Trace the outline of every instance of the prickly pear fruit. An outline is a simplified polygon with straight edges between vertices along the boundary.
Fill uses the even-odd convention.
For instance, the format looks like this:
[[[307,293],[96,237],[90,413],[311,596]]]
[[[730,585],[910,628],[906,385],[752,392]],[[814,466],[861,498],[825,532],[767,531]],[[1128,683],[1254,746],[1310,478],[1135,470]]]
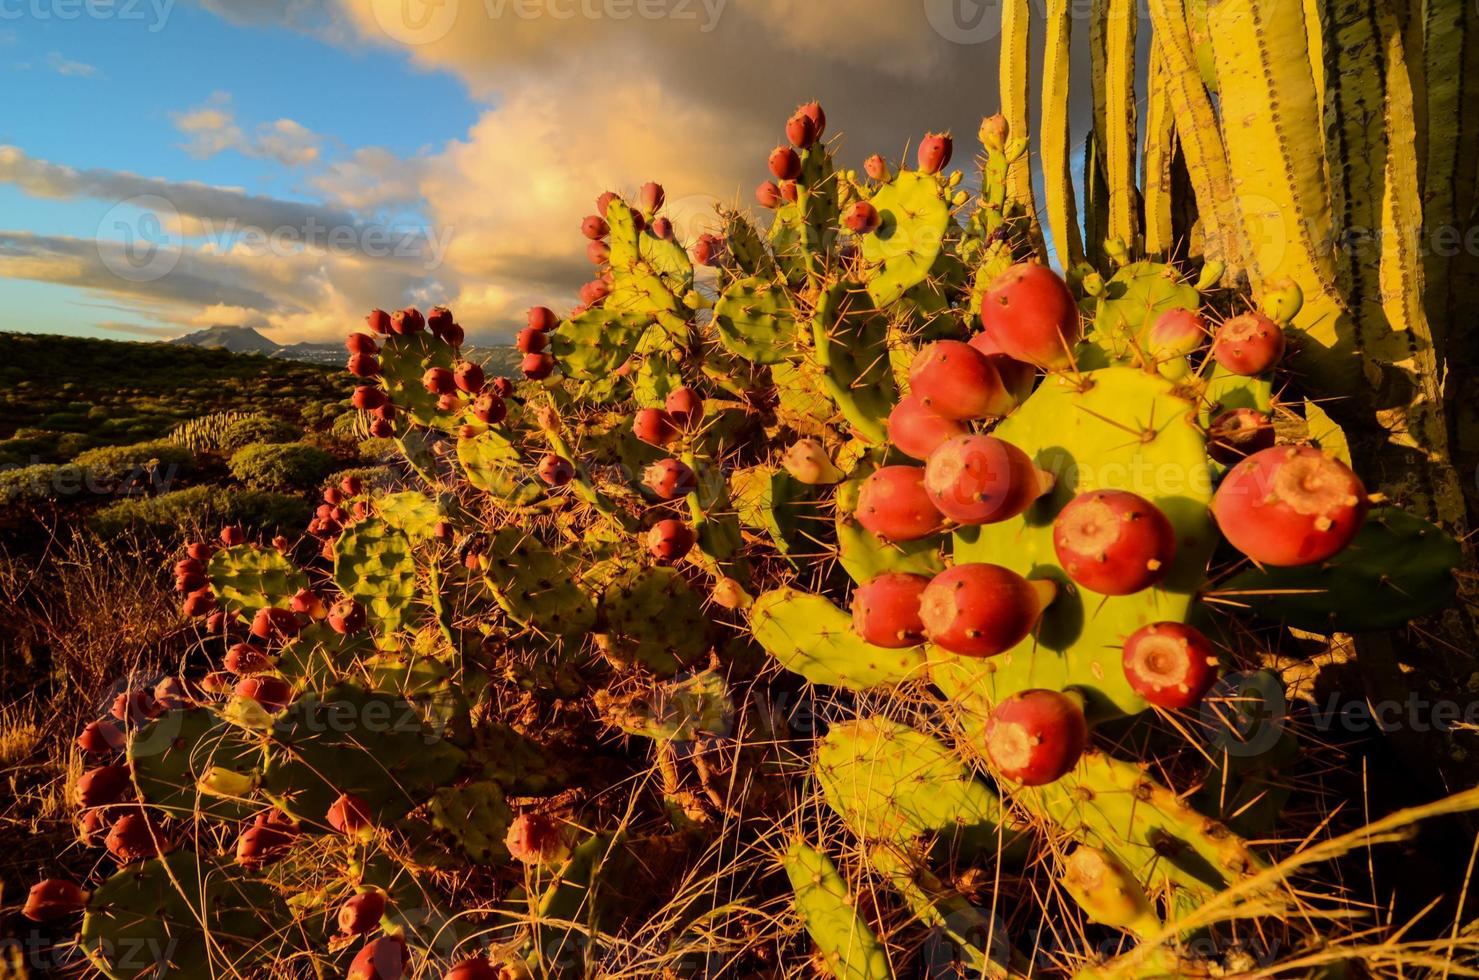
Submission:
[[[88,770],[79,777],[76,784],[76,793],[79,804],[84,808],[88,808],[107,805],[119,802],[132,785],[130,771],[126,765],[107,765]]]
[[[346,336],[345,345],[346,351],[350,354],[377,354],[380,348],[371,335],[360,332],[353,332]]]
[[[582,234],[590,240],[598,240],[606,238],[609,234],[609,226],[605,218],[599,215],[590,215],[583,219],[581,228]]]
[[[758,185],[755,192],[756,201],[761,206],[768,209],[776,209],[782,202],[781,188],[773,181],[767,180]]]
[[[483,957],[476,957],[460,961],[451,968],[447,973],[443,975],[442,980],[505,980],[506,974]]]
[[[215,549],[212,545],[206,542],[192,542],[187,548],[187,553],[191,559],[201,562],[207,562],[214,555]]]
[[[529,309],[526,315],[526,324],[528,328],[547,333],[557,328],[560,320],[550,308],[542,306],[537,306]]]
[[[701,233],[691,250],[691,258],[697,265],[704,266],[718,265],[726,249],[726,238],[709,233]]]
[[[1170,522],[1154,504],[1136,494],[1120,490],[1101,490],[1081,493],[1068,503],[1054,520],[1053,541],[1057,559],[1074,583],[1097,594],[1119,596],[1135,593],[1159,581],[1168,571],[1176,550],[1176,534]]]
[[[380,362],[376,356],[365,354],[355,354],[350,357],[347,363],[347,370],[354,376],[364,378],[372,378],[380,375]]]
[[[346,635],[357,633],[364,628],[366,621],[366,614],[362,605],[355,600],[346,598],[336,602],[330,609],[326,621],[335,632]]]
[[[921,467],[895,465],[882,467],[870,474],[861,487],[855,515],[864,528],[886,541],[909,541],[939,533],[944,517],[935,506],[924,486],[925,469]]]
[[[844,479],[846,475],[835,466],[825,448],[818,440],[804,437],[791,445],[782,460],[782,465],[791,476],[800,482],[809,485],[833,485]]]
[[[140,725],[154,714],[154,706],[152,696],[140,688],[120,693],[114,700],[109,711],[115,719]]]
[[[949,133],[943,134],[928,133],[920,143],[917,153],[918,170],[927,174],[936,174],[942,171],[949,163],[953,154],[953,139]]]
[[[1123,669],[1130,686],[1149,703],[1168,709],[1186,708],[1198,704],[1216,679],[1218,659],[1210,642],[1197,628],[1178,622],[1159,622],[1140,628],[1126,639],[1123,648]]]
[[[992,436],[970,434],[951,438],[935,449],[926,463],[924,486],[934,506],[947,517],[964,524],[986,524],[1008,520],[1020,514],[1054,485],[1052,475],[1038,468],[1024,452],[1014,445]]]
[[[664,188],[656,182],[648,182],[639,189],[638,200],[643,212],[650,215],[661,209],[665,200]]]
[[[377,926],[384,913],[386,905],[385,898],[381,892],[372,889],[360,892],[346,900],[340,907],[337,918],[340,933],[344,935],[362,935],[369,932]]]
[[[387,311],[376,309],[367,314],[366,323],[373,333],[383,335],[391,333],[392,317]]]
[[[1138,934],[1148,935],[1158,931],[1160,924],[1141,884],[1110,851],[1081,844],[1064,862],[1061,884],[1093,921],[1112,927],[1132,930]]]
[[[391,315],[391,332],[400,335],[410,335],[420,333],[425,329],[426,323],[425,318],[419,310],[413,307],[409,307]]]
[[[546,814],[526,813],[518,815],[511,823],[505,841],[506,847],[514,858],[524,864],[554,866],[565,860],[570,854],[568,827],[563,822]]]
[[[870,644],[887,648],[900,648],[918,645],[924,641],[924,625],[920,616],[921,596],[931,580],[925,576],[896,572],[886,572],[875,577],[854,591],[852,602],[853,626],[855,632]]]
[[[660,447],[675,441],[680,434],[674,419],[666,410],[655,408],[642,408],[635,415],[633,425],[633,433],[640,440],[651,445]]]
[[[845,213],[843,219],[844,225],[855,234],[866,234],[874,232],[880,227],[881,217],[877,209],[870,201],[856,201]]]
[[[511,397],[514,391],[512,381],[505,377],[497,377],[491,380],[490,386],[492,393],[502,399],[507,399]]]
[[[692,469],[677,459],[668,458],[657,462],[648,467],[644,473],[643,482],[658,497],[663,500],[674,500],[693,492],[697,487],[697,479]]]
[[[1019,404],[1029,396],[1036,381],[1037,371],[1032,365],[1012,357],[1003,351],[991,335],[983,330],[970,338],[969,345],[985,356],[998,373],[1004,389],[1012,398],[1015,404]]]
[[[445,338],[447,332],[454,324],[454,317],[452,311],[444,306],[436,306],[426,314],[426,327],[435,336],[439,338]]]
[[[687,430],[692,428],[702,421],[704,414],[703,399],[692,388],[680,387],[669,394],[665,400],[664,409],[674,425],[681,429]]]
[[[537,475],[543,482],[552,487],[561,487],[571,482],[575,475],[574,467],[565,459],[556,453],[548,452],[542,456],[536,470]]]
[[[659,563],[670,564],[679,560],[689,552],[695,542],[694,532],[687,524],[679,520],[670,518],[658,522],[647,532],[646,543],[649,552]]]
[[[463,361],[458,363],[453,373],[454,384],[457,389],[468,394],[478,394],[484,387],[486,380],[485,373],[482,367],[474,362]]]
[[[387,403],[388,397],[382,389],[374,386],[358,386],[351,395],[351,402],[355,408],[368,411],[378,408]]]
[[[1035,626],[1042,612],[1056,596],[1056,586],[1049,580],[1029,580],[1004,567],[987,563],[965,563],[946,570],[933,578],[921,597],[920,613],[928,639],[943,649],[962,656],[991,657],[1006,651],[1024,639]]]
[[[801,173],[801,161],[795,150],[788,146],[777,146],[769,156],[768,165],[771,172],[779,181],[791,181],[797,179]]]
[[[122,749],[125,743],[125,736],[121,729],[113,722],[105,719],[90,722],[77,737],[77,746],[85,753],[91,755],[105,755]]]
[[[285,828],[264,823],[255,823],[244,831],[238,839],[235,851],[236,861],[245,868],[254,870],[269,866],[287,856],[296,835]]]
[[[787,202],[792,203],[797,203],[799,195],[797,181],[793,180],[787,180],[782,182],[780,188],[782,199]]]
[[[1194,311],[1178,307],[1165,311],[1158,317],[1147,335],[1148,352],[1154,359],[1190,354],[1201,346],[1210,334],[1205,320]]]
[[[787,138],[795,146],[802,149],[806,149],[813,145],[817,138],[815,123],[806,115],[798,111],[790,117],[786,125]]]
[[[1077,303],[1065,282],[1050,269],[1035,263],[1028,262],[1015,265],[1002,272],[991,284],[982,300],[981,315],[983,327],[1003,352],[1018,360],[1050,370],[1064,369],[1072,363],[1072,348],[1081,339],[1082,329]]]
[[[1016,402],[1004,389],[1000,376],[987,357],[965,342],[945,340],[930,344],[917,354],[910,367],[911,394],[933,411],[948,418],[963,420],[1002,416],[1014,409]]]
[[[825,112],[819,102],[813,100],[799,106],[796,113],[806,117],[812,122],[816,140],[824,135],[827,123]]]
[[[275,607],[263,607],[255,613],[250,629],[252,635],[264,640],[295,636],[300,630],[299,621],[292,611]]]
[[[873,154],[864,161],[864,169],[867,175],[875,181],[886,182],[891,180],[891,173],[887,162],[881,155]]]
[[[263,649],[247,643],[239,643],[232,646],[224,657],[222,665],[225,670],[240,675],[257,674],[272,668],[272,662]]]
[[[369,807],[364,800],[353,794],[344,793],[339,796],[326,812],[326,821],[333,830],[347,836],[367,836],[373,832],[373,818]]]
[[[941,415],[927,406],[915,395],[911,394],[900,399],[893,408],[887,421],[887,430],[891,444],[906,455],[921,461],[927,460],[931,453],[950,438],[971,432],[966,423]]]
[[[525,377],[531,380],[543,380],[549,377],[553,372],[555,364],[554,359],[547,353],[532,353],[526,355],[521,362],[521,370]]]
[[[347,974],[348,980],[400,980],[410,959],[409,951],[403,939],[397,936],[381,936],[365,943],[352,960]]]
[[[1065,693],[1043,689],[1031,689],[1015,694],[998,704],[989,717],[985,730],[985,749],[996,769],[1006,778],[1028,786],[1044,785],[1055,781],[1072,769],[1082,755],[1087,743],[1087,725],[1080,700]]]
[[[126,864],[148,859],[172,849],[172,843],[165,835],[163,829],[141,813],[127,813],[113,823],[104,841],[106,849],[120,862]]]
[[[486,425],[493,425],[503,421],[507,415],[507,406],[504,400],[492,392],[483,392],[473,403],[472,410],[474,417]]]
[[[1366,490],[1360,479],[1345,464],[1311,447],[1276,446],[1259,452],[1230,468],[1217,490],[1211,507],[1217,524],[1231,545],[1257,563],[1279,566],[1296,566],[1323,561],[1342,551],[1360,530],[1369,506]]]
[[[1216,331],[1212,346],[1212,356],[1221,367],[1235,374],[1248,376],[1261,374],[1273,368],[1283,356],[1285,348],[1285,336],[1276,322],[1260,313],[1252,312],[1227,319]]]
[[[1207,449],[1210,458],[1223,465],[1230,466],[1258,452],[1273,446],[1276,440],[1276,432],[1271,419],[1266,414],[1251,408],[1237,408],[1223,413],[1213,420],[1209,427]]]
[[[28,919],[35,922],[49,922],[78,913],[86,906],[90,894],[75,883],[61,879],[46,879],[32,886],[21,913]]]
[[[234,693],[239,697],[255,702],[265,710],[275,713],[284,709],[292,699],[292,688],[284,679],[274,676],[255,675],[242,678],[234,687]]]

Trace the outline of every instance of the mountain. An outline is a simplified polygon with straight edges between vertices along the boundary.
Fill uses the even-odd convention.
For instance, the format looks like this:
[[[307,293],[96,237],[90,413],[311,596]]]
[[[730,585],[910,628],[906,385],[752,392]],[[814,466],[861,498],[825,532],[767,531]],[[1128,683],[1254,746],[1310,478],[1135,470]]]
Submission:
[[[236,353],[255,353],[272,354],[279,350],[279,345],[267,338],[251,327],[222,325],[216,325],[172,340],[171,344],[221,349]]]
[[[278,345],[251,327],[217,325],[171,340],[170,344],[225,350],[233,353],[258,354],[299,362],[330,366],[342,366],[347,356],[343,344],[301,342],[288,345]],[[461,354],[466,358],[483,364],[490,375],[519,377],[522,355],[515,348],[507,345],[489,346],[465,345]]]

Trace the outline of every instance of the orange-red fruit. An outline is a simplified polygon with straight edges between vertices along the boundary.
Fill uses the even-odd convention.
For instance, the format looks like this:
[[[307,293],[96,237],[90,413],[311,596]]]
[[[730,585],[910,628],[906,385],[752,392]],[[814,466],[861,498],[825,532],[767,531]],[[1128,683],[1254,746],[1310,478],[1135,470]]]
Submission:
[[[587,307],[593,306],[606,298],[610,293],[611,285],[603,279],[599,278],[590,281],[582,286],[578,296]]]
[[[776,209],[782,202],[781,188],[773,181],[767,180],[758,185],[755,194],[756,202],[767,209]]]
[[[106,719],[100,719],[89,723],[78,736],[77,741],[78,747],[85,753],[91,755],[104,755],[121,750],[125,743],[124,733],[115,723]]]
[[[1342,551],[1355,536],[1364,521],[1369,505],[1365,487],[1349,467],[1314,448],[1283,446],[1263,450],[1230,468],[1217,490],[1212,507],[1219,528],[1233,547],[1258,563],[1276,566],[1295,566],[1324,561]]]
[[[370,423],[369,430],[370,435],[376,438],[390,438],[394,433],[394,427],[391,422],[383,418],[376,418]]]
[[[427,370],[424,374],[422,380],[423,387],[432,394],[443,395],[455,394],[457,387],[452,371],[444,368],[436,367]]]
[[[275,713],[285,708],[292,698],[292,690],[288,682],[277,676],[255,675],[242,678],[234,687],[234,693],[238,696],[255,702],[267,711]]]
[[[942,171],[949,163],[953,154],[953,138],[948,134],[939,134],[929,133],[920,143],[917,154],[918,167],[921,172],[928,174],[936,174]]]
[[[224,657],[222,666],[226,670],[237,675],[250,675],[260,673],[271,668],[272,662],[265,652],[258,647],[245,643],[239,643],[232,646]]]
[[[512,857],[522,863],[534,865],[555,863],[568,854],[569,845],[566,825],[556,817],[539,813],[525,813],[517,816],[512,822],[504,842]]]
[[[354,354],[348,359],[347,366],[348,372],[357,377],[364,378],[371,378],[380,375],[380,364],[377,356],[366,354]]]
[[[539,353],[535,354],[526,354],[521,363],[521,370],[525,377],[531,380],[543,380],[549,377],[553,372],[555,364],[554,359],[547,353]]]
[[[1207,451],[1210,458],[1223,465],[1230,466],[1260,451],[1275,446],[1276,432],[1271,419],[1266,414],[1250,408],[1237,408],[1221,414],[1213,420],[1209,428]]]
[[[483,389],[486,380],[483,368],[478,364],[468,361],[463,361],[457,365],[453,375],[455,386],[463,392],[470,394],[478,394]]]
[[[991,336],[983,330],[971,338],[968,345],[984,355],[996,370],[1004,388],[1015,404],[1019,404],[1031,394],[1037,377],[1036,368],[1032,365],[1016,359],[1005,353]]]
[[[658,522],[647,532],[646,543],[649,552],[659,563],[670,564],[683,558],[691,549],[695,541],[694,532],[685,522],[670,518]]]
[[[583,235],[591,240],[598,240],[606,238],[609,234],[609,226],[605,218],[599,215],[590,215],[583,220],[581,228]]]
[[[1066,284],[1056,273],[1042,265],[1029,262],[1012,266],[994,280],[983,298],[981,313],[982,325],[1003,352],[1018,360],[1050,370],[1064,369],[1072,363],[1071,350],[1083,335],[1078,306]]]
[[[188,595],[182,607],[183,615],[192,618],[206,615],[215,610],[216,604],[215,598],[209,588],[202,588]]]
[[[21,914],[35,922],[50,922],[80,912],[86,905],[89,897],[87,892],[75,883],[61,879],[46,879],[31,887]]]
[[[709,233],[703,233],[698,238],[691,250],[691,256],[694,262],[701,266],[713,266],[718,264],[726,247],[726,238]]]
[[[777,146],[771,153],[768,160],[768,165],[771,172],[778,180],[785,181],[797,179],[801,173],[801,159],[794,149],[788,146]]]
[[[798,183],[794,180],[783,181],[780,188],[782,199],[790,203],[797,203],[799,196]]]
[[[651,214],[661,209],[665,199],[665,193],[663,187],[655,182],[649,182],[640,187],[638,199],[644,213]]]
[[[331,828],[339,833],[351,836],[362,834],[373,829],[373,818],[369,807],[364,800],[353,794],[344,793],[340,795],[326,812],[326,821]]]
[[[825,112],[819,102],[814,100],[801,105],[797,110],[797,114],[807,117],[812,123],[815,134],[815,138],[820,139],[825,133],[827,122]]]
[[[289,610],[273,607],[265,607],[258,610],[253,619],[250,629],[252,635],[264,640],[280,637],[289,637],[297,635],[301,628],[297,617]]]
[[[890,413],[887,423],[887,430],[891,442],[901,453],[924,462],[936,448],[952,437],[969,433],[970,429],[964,422],[943,416],[923,404],[920,399],[911,394],[900,399]]]
[[[194,542],[187,546],[187,553],[191,559],[203,562],[209,561],[215,551],[215,547],[207,542]]]
[[[141,689],[135,689],[120,693],[113,701],[110,710],[113,717],[120,721],[131,721],[139,725],[154,714],[153,699],[149,692]]]
[[[527,318],[526,322],[528,327],[543,332],[548,332],[555,329],[559,322],[557,315],[550,308],[542,306],[531,307],[527,312]]]
[[[273,864],[287,856],[296,835],[285,828],[259,822],[247,828],[238,839],[235,851],[236,862],[249,869],[258,869]]]
[[[368,326],[376,334],[385,335],[391,333],[391,315],[384,310],[374,309],[367,315],[366,320]]]
[[[963,420],[1003,416],[1015,407],[1015,400],[1006,392],[998,373],[987,357],[964,341],[943,340],[929,344],[916,355],[910,367],[910,393],[933,411],[948,418]]]
[[[1181,308],[1174,308],[1164,312],[1157,318],[1148,335],[1150,353],[1158,355],[1169,353],[1186,355],[1194,351],[1203,344],[1209,333],[1205,320],[1194,311]]]
[[[1218,661],[1212,645],[1202,633],[1193,627],[1179,622],[1160,622],[1145,626],[1130,635],[1123,645],[1123,670],[1132,689],[1151,704],[1168,709],[1186,708],[1198,704],[1216,680]]]
[[[444,337],[446,333],[454,324],[454,317],[452,311],[444,306],[436,306],[430,310],[426,316],[426,325],[429,331],[438,337]]]
[[[1153,503],[1129,491],[1102,490],[1080,493],[1064,507],[1053,523],[1053,543],[1058,562],[1077,585],[1099,594],[1117,596],[1135,593],[1160,581],[1168,571],[1176,553],[1176,534],[1169,520]]]
[[[1043,580],[1029,580],[1002,566],[985,563],[966,563],[946,570],[933,578],[922,594],[920,610],[926,636],[941,648],[963,656],[991,657],[1010,649],[1027,637],[1056,591],[1053,583]]]
[[[1228,319],[1215,332],[1212,347],[1212,356],[1220,366],[1233,373],[1248,376],[1261,374],[1273,368],[1283,356],[1285,348],[1285,337],[1278,324],[1260,313],[1251,312]]]
[[[989,717],[985,731],[985,748],[997,771],[1006,778],[1028,786],[1046,785],[1062,777],[1076,765],[1087,744],[1088,729],[1081,704],[1075,699],[1058,691],[1031,689],[1013,695],[999,704]]]
[[[102,806],[119,802],[132,785],[129,767],[125,765],[109,765],[94,768],[83,773],[78,779],[76,786],[78,802],[84,808]]]
[[[924,485],[934,506],[947,517],[964,524],[987,524],[1008,520],[1020,514],[1052,487],[1052,478],[1034,465],[1030,457],[1015,445],[992,436],[967,434],[951,438],[935,449],[926,463]]]
[[[674,234],[671,220],[665,216],[654,218],[651,225],[651,234],[656,238],[662,240],[670,240]]]
[[[385,404],[388,399],[386,393],[377,387],[365,385],[356,387],[352,396],[352,404],[357,408],[363,410],[372,410]]]
[[[609,262],[611,252],[610,247],[605,241],[589,241],[586,250],[588,259],[593,265],[602,266]]]
[[[674,419],[665,409],[645,408],[637,411],[634,418],[633,431],[636,437],[640,440],[654,446],[663,446],[677,439],[679,431]]]
[[[352,960],[347,974],[348,980],[399,980],[409,962],[409,952],[403,940],[394,936],[383,936],[366,942]]]
[[[345,348],[349,354],[377,354],[379,349],[378,345],[370,335],[358,332],[348,334],[345,341]]]
[[[492,425],[503,421],[507,414],[507,407],[502,398],[491,392],[485,392],[474,401],[472,409],[474,416],[482,423]]]
[[[867,201],[857,201],[846,212],[843,219],[844,223],[849,230],[856,234],[867,234],[877,230],[881,222],[881,217],[875,206]]]
[[[884,648],[902,648],[916,645],[924,642],[924,625],[920,615],[921,597],[931,580],[925,576],[896,572],[884,572],[854,590],[852,605],[853,630],[868,643]]]
[[[245,531],[238,525],[230,525],[222,528],[219,537],[222,544],[228,547],[236,546],[245,542]]]
[[[663,500],[674,500],[693,492],[697,487],[697,480],[693,470],[684,463],[676,459],[668,458],[657,462],[648,467],[644,473],[643,482],[658,497]]]
[[[868,157],[864,163],[864,170],[870,178],[877,181],[887,181],[891,177],[887,162],[881,155],[875,154]]]
[[[444,974],[442,980],[498,980],[505,975],[499,968],[493,966],[486,958],[476,957],[461,961],[453,966],[451,970]]]
[[[704,414],[703,400],[699,394],[689,387],[681,387],[670,393],[665,400],[664,409],[676,426],[681,429],[689,429],[701,422]]]
[[[398,335],[410,335],[420,333],[425,327],[425,318],[419,310],[413,307],[409,307],[391,315],[391,331]]]
[[[513,394],[513,384],[511,380],[505,377],[497,377],[491,380],[492,393],[505,400]]]
[[[787,138],[795,146],[802,149],[808,148],[814,144],[818,136],[813,119],[799,111],[791,116],[786,125]]]
[[[123,864],[151,858],[171,849],[172,845],[160,827],[144,816],[136,813],[129,813],[119,818],[111,827],[104,842],[108,852]]]
[[[573,467],[567,460],[555,453],[549,452],[542,456],[536,470],[538,477],[549,486],[558,487],[566,485],[574,478],[575,472]]]
[[[367,933],[377,926],[385,911],[385,899],[382,893],[373,890],[361,892],[349,898],[341,905],[337,919],[340,933],[344,935],[361,935]]]
[[[943,518],[924,488],[924,467],[894,465],[882,467],[870,474],[861,487],[855,515],[864,528],[886,541],[909,541],[929,536],[941,530]]]

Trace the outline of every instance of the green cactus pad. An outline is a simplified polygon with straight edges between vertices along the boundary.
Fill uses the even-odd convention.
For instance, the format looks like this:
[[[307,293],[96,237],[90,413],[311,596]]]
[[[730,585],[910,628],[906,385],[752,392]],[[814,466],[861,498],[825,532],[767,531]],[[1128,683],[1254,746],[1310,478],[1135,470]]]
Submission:
[[[537,481],[531,477],[531,471],[514,444],[499,431],[491,429],[471,438],[459,438],[457,445],[457,458],[470,485],[511,507],[525,506],[542,497],[543,491]]]
[[[1198,310],[1201,296],[1193,285],[1183,282],[1173,266],[1141,260],[1122,267],[1105,283],[1105,288],[1096,299],[1094,313],[1094,328],[1089,341],[1103,350],[1110,363],[1137,363],[1143,357],[1150,357],[1149,332],[1162,314],[1173,309]]]
[[[261,548],[250,543],[219,549],[209,560],[208,569],[212,591],[223,609],[248,616],[265,607],[287,608],[294,594],[308,586],[308,578],[275,549]]]
[[[704,733],[727,735],[730,731],[734,710],[723,677],[712,669],[685,678],[657,684],[648,689],[628,694],[614,695],[601,691],[596,693],[596,705],[604,721],[628,734],[660,741],[692,741]]]
[[[651,316],[640,312],[617,312],[609,308],[595,308],[563,322],[551,337],[551,348],[565,375],[582,380],[599,380],[610,376],[633,354],[639,341],[653,323]]]
[[[907,291],[925,281],[942,249],[950,222],[950,208],[936,176],[902,170],[891,183],[881,185],[871,200],[880,217],[880,228],[863,237],[862,250],[865,259],[879,267],[868,283],[868,292],[877,307],[886,307],[900,299]]]
[[[145,976],[169,977],[178,980],[206,980],[225,975],[252,975],[256,964],[266,964],[279,946],[271,936],[288,922],[287,910],[272,889],[221,858],[199,858],[192,852],[184,851],[123,868],[92,894],[82,924],[78,945],[97,969],[112,980],[133,980]]]
[[[945,853],[982,856],[1019,850],[1021,835],[1003,827],[1003,809],[996,795],[965,766],[958,755],[929,735],[883,717],[877,716],[833,725],[819,743],[814,771],[828,804],[859,838],[907,844],[923,836]]]
[[[437,524],[446,516],[442,503],[423,493],[416,491],[406,491],[375,497],[374,504],[377,514],[388,525],[403,532],[414,542],[432,538]]]
[[[820,952],[827,970],[839,980],[892,980],[893,974],[883,947],[868,924],[856,911],[856,902],[831,861],[825,854],[800,841],[791,843],[783,859],[783,866],[794,891],[795,909]]]
[[[451,836],[465,855],[476,864],[489,864],[507,859],[508,853],[505,842],[513,815],[505,800],[504,793],[497,783],[485,780],[454,787],[442,787],[436,790],[428,805],[433,826]]]
[[[784,555],[796,550],[804,553],[817,551],[816,531],[811,529],[817,516],[813,490],[783,470],[762,465],[737,470],[730,474],[730,495],[741,523],[767,533],[779,552]]]
[[[484,582],[491,594],[508,615],[520,625],[547,635],[575,637],[585,633],[595,622],[595,603],[573,581],[573,571],[566,557],[552,552],[539,541],[517,528],[507,527],[494,536],[484,556]]]
[[[775,265],[759,233],[749,219],[740,212],[727,210],[721,212],[727,251],[734,263],[744,275],[772,279],[776,272]]]
[[[945,563],[941,551],[943,538],[933,537],[898,543],[884,542],[846,515],[839,514],[836,523],[836,536],[839,562],[856,583],[863,584],[886,572],[899,572],[932,577],[944,570]]]
[[[1201,421],[1204,426],[1224,412],[1239,408],[1249,408],[1268,414],[1272,411],[1273,382],[1270,376],[1246,376],[1233,373],[1220,365],[1214,365],[1207,379],[1202,395]]]
[[[380,351],[381,383],[398,409],[414,424],[444,432],[454,432],[461,424],[461,408],[446,413],[438,406],[439,396],[428,391],[423,382],[424,375],[431,367],[454,371],[458,360],[454,349],[430,334],[424,332],[413,335],[384,337]]]
[[[128,744],[128,756],[140,798],[172,818],[189,820],[193,815],[230,820],[241,820],[262,806],[252,800],[264,760],[261,745],[241,729],[226,722],[206,708],[169,711],[138,730]]]
[[[278,672],[299,688],[305,687],[322,690],[355,671],[360,659],[372,655],[376,649],[367,634],[343,635],[336,632],[324,622],[315,622],[306,627],[283,648],[276,666]]]
[[[824,597],[784,587],[759,596],[750,610],[751,628],[756,640],[783,666],[813,683],[859,690],[895,685],[923,678],[926,658],[922,647],[887,649],[869,644],[852,631],[850,617]]]
[[[816,359],[822,370],[823,388],[861,437],[876,445],[886,445],[887,435],[883,424],[898,398],[890,359],[888,319],[874,308],[868,296],[844,281],[829,287],[818,301],[812,327]]]
[[[425,727],[416,706],[400,698],[341,683],[321,694],[305,693],[272,722],[261,788],[279,807],[299,821],[324,829],[326,812],[342,792],[363,798],[378,820],[396,819],[426,800],[435,788],[450,783],[463,762],[464,753],[438,733]]]
[[[730,351],[755,363],[773,364],[783,360],[794,342],[796,331],[795,315],[787,290],[764,279],[752,277],[733,282],[718,300],[714,310],[714,322],[721,341]]]
[[[370,519],[344,529],[335,545],[334,580],[344,594],[364,605],[371,623],[380,634],[391,634],[401,626],[416,597],[417,591],[416,569],[411,541],[406,534],[382,520]]]
[[[1057,477],[1055,489],[1015,520],[956,531],[954,561],[998,563],[1029,577],[1050,577],[1060,585],[1058,597],[1044,614],[1038,633],[1002,655],[984,660],[957,657],[931,647],[931,676],[947,695],[971,703],[983,719],[991,705],[1022,689],[1079,687],[1088,698],[1091,717],[1139,713],[1147,704],[1130,686],[1121,667],[1121,647],[1128,634],[1153,621],[1184,621],[1203,582],[1205,566],[1217,539],[1208,511],[1212,490],[1203,434],[1195,423],[1193,406],[1176,395],[1170,382],[1135,368],[1109,368],[1083,375],[1081,384],[1066,375],[1050,375],[1026,402],[994,431],[996,436],[1017,446]],[[1160,507],[1177,532],[1178,553],[1163,583],[1129,596],[1105,597],[1074,588],[1057,564],[1052,539],[1053,517],[1078,493],[1100,488],[1130,490]]]
[[[647,567],[626,570],[617,574],[603,589],[601,607],[608,628],[615,638],[617,658],[639,661],[659,675],[670,675],[701,657],[708,649],[707,620],[699,597],[676,570],[666,567]]]
[[[1222,584],[1216,592],[1221,602],[1243,605],[1262,618],[1317,632],[1368,632],[1402,628],[1410,621],[1449,606],[1457,588],[1455,572],[1463,563],[1462,545],[1435,525],[1396,508],[1386,507],[1373,511],[1348,548],[1324,563],[1295,567],[1250,568]]]
[[[817,423],[828,423],[836,416],[835,405],[821,393],[823,370],[810,358],[798,363],[782,362],[772,365],[771,374],[779,396],[778,418],[791,428],[804,432],[817,432]]]

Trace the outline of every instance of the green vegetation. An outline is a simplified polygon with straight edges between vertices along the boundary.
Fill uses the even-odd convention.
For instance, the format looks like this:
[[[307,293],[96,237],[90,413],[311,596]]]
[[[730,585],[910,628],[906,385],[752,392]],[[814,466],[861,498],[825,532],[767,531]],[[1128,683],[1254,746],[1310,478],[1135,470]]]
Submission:
[[[335,468],[336,461],[333,455],[318,447],[299,442],[291,443],[254,443],[240,449],[231,456],[229,465],[232,476],[248,486],[260,489],[291,490],[309,490],[321,483],[324,477]]]

